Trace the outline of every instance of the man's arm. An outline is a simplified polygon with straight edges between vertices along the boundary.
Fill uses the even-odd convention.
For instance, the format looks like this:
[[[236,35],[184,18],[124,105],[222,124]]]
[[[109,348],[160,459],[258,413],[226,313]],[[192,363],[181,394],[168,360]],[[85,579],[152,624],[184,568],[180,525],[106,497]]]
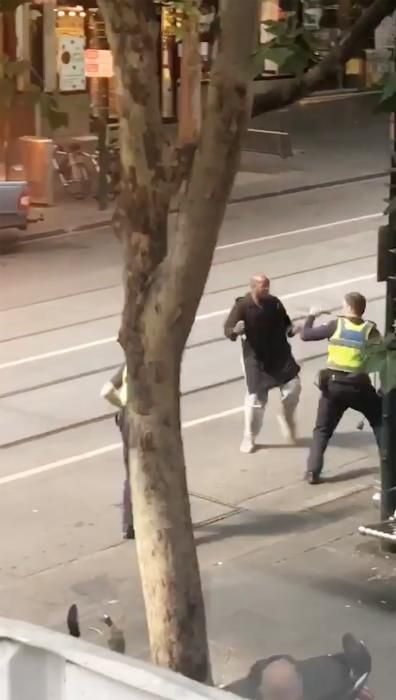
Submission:
[[[117,408],[122,408],[122,402],[120,396],[120,390],[123,384],[123,380],[124,364],[113,376],[109,382],[106,382],[101,391],[101,397],[106,399],[110,403]]]
[[[286,333],[289,338],[294,337],[299,331],[299,329],[295,327],[286,310],[284,306],[280,300],[278,300],[279,308],[278,306],[284,324]]]
[[[314,327],[314,323],[317,316],[313,314],[309,314],[301,331],[300,336],[303,341],[318,341],[328,339],[335,333],[337,326],[337,320],[333,320],[326,324]]]
[[[124,365],[122,365],[112,377],[110,381],[114,387],[114,388],[118,390],[121,389],[123,383]]]
[[[243,321],[243,313],[242,298],[237,298],[235,303],[230,312],[225,322],[224,327],[224,333],[226,337],[232,341],[236,341],[239,334],[235,332],[235,328],[238,323]]]

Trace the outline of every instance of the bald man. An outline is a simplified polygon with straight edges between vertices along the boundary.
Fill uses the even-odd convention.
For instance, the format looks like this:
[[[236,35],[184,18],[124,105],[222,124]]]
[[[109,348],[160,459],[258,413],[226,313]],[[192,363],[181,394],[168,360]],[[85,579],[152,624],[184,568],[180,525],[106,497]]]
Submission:
[[[263,672],[258,694],[261,700],[303,700],[303,684],[302,679],[295,665],[287,659],[278,659],[269,664]]]
[[[238,337],[242,337],[242,358],[246,384],[244,434],[240,449],[244,453],[254,452],[256,439],[262,427],[264,412],[270,390],[276,387],[280,389],[282,405],[282,413],[278,418],[284,438],[291,444],[296,443],[296,429],[295,414],[301,391],[301,385],[299,376],[300,368],[294,358],[287,338],[295,336],[296,331],[281,301],[270,293],[270,281],[266,275],[260,275],[252,278],[249,292],[243,297],[237,298],[224,325],[225,336],[235,342]]]

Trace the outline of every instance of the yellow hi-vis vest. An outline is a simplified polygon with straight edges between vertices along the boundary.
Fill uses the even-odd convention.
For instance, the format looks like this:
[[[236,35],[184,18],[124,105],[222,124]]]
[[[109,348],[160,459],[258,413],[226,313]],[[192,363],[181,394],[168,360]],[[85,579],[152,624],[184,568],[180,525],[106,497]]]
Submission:
[[[365,366],[369,336],[374,324],[368,321],[363,321],[359,324],[354,323],[344,317],[340,317],[337,323],[337,327],[335,332],[329,340],[327,364],[330,369],[352,373],[366,371]]]

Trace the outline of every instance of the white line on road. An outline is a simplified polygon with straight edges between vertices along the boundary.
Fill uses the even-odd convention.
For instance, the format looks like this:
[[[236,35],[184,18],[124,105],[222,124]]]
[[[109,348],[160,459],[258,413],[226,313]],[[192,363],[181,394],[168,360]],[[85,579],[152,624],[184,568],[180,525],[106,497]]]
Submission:
[[[0,370],[18,366],[68,354],[115,342],[117,337],[108,337],[87,343],[60,349],[37,355],[26,357],[0,364]],[[377,276],[373,273],[338,281],[332,283],[290,293],[281,296],[281,299],[286,300],[292,299],[311,294],[353,284],[357,282],[366,281],[376,277]],[[227,314],[230,309],[224,309],[195,316],[197,321],[202,321]]]
[[[32,477],[67,466],[98,457],[109,453],[121,448],[121,442],[110,444],[97,449],[82,453],[30,469],[5,476],[0,478],[0,486],[26,479]],[[183,423],[183,429],[187,429],[237,414],[243,412],[243,406],[234,408],[188,421]]]
[[[248,239],[227,244],[220,245],[216,247],[216,251],[231,249],[237,247],[280,238],[289,237],[318,230],[323,230],[352,223],[357,223],[382,217],[383,213],[375,213],[367,215],[317,225],[293,230],[276,234]]]
[[[373,273],[371,273],[366,275],[339,281],[299,291],[279,296],[283,300],[287,300],[323,291],[340,287],[375,278],[377,276]],[[224,315],[229,312],[229,309],[224,309],[204,314],[196,317],[197,322],[198,321],[204,320],[218,316]]]

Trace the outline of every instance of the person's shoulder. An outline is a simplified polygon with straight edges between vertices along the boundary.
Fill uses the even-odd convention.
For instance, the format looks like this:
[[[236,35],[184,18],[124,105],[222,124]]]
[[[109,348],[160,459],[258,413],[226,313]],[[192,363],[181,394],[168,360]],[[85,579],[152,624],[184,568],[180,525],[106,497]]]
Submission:
[[[245,294],[246,295],[236,297],[234,303],[237,305],[243,305],[248,304],[252,302],[252,298],[250,293],[249,292]]]
[[[270,294],[265,298],[266,303],[272,308],[276,310],[283,310],[284,306],[281,300],[277,296]]]

